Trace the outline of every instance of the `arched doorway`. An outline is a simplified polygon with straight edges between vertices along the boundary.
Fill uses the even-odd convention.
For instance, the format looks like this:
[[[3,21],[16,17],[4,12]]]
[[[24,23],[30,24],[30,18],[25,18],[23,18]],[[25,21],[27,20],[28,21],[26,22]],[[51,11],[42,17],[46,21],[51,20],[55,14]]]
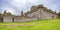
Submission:
[[[0,22],[3,22],[3,18],[0,18]]]
[[[14,18],[12,18],[12,22],[14,22]]]
[[[54,16],[51,17],[54,18]]]

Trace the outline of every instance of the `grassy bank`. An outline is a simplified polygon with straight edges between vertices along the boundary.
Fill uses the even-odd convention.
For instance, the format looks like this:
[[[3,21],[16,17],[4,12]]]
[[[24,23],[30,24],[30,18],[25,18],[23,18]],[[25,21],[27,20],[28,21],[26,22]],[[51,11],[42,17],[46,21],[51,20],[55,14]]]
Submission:
[[[60,30],[60,19],[52,19],[48,20],[40,20],[36,21],[26,22],[21,23],[20,21],[20,23],[18,22],[12,23],[14,22],[10,23],[5,23],[7,22],[3,23],[0,23],[0,30]]]

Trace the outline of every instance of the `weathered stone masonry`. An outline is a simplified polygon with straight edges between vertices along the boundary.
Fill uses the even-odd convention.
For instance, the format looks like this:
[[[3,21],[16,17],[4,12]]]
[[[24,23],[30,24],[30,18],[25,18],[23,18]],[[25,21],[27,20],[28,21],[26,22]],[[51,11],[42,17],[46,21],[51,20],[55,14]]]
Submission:
[[[30,12],[26,13],[25,14],[24,16],[22,11],[21,16],[7,16],[6,11],[4,14],[3,18],[3,22],[23,22],[35,20],[48,19],[54,19],[52,18],[56,19],[57,18],[57,14],[50,9],[48,9],[42,5],[37,5],[39,6],[32,6]]]

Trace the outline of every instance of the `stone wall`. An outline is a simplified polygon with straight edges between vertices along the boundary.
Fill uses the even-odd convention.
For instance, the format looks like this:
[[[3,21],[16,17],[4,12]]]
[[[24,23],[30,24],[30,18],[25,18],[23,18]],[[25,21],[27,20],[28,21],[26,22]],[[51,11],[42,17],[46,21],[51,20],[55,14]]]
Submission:
[[[12,22],[12,18],[14,17],[11,16],[4,16],[3,18],[3,22]]]
[[[40,16],[40,10],[39,10],[37,11],[36,11],[32,13],[26,15],[28,19],[35,20],[37,20]]]
[[[34,12],[26,15],[26,17],[20,17],[20,16],[5,16],[3,17],[3,22],[27,22],[27,21],[32,21],[32,20],[40,20],[40,19],[53,19],[53,18],[56,19],[57,18],[57,15],[43,10],[43,9],[37,9],[37,11]],[[15,18],[13,19],[13,18]],[[13,21],[14,20],[14,21]]]
[[[38,8],[40,9],[36,9],[36,12],[35,9],[32,9],[34,12],[27,14],[26,17],[22,16],[23,17],[19,16],[3,16],[3,22],[23,22],[35,20],[46,19],[56,19],[57,17],[57,15],[50,12],[46,11],[42,8]]]

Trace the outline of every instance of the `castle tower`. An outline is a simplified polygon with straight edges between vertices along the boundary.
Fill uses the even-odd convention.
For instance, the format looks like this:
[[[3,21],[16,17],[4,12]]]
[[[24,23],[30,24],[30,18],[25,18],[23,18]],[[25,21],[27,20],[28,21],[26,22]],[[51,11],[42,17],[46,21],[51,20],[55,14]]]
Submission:
[[[56,14],[56,9],[55,12]]]
[[[6,9],[3,14],[5,17],[7,14]]]
[[[23,16],[23,11],[21,11],[21,16]]]
[[[32,12],[37,10],[37,6],[32,6],[30,11]]]

